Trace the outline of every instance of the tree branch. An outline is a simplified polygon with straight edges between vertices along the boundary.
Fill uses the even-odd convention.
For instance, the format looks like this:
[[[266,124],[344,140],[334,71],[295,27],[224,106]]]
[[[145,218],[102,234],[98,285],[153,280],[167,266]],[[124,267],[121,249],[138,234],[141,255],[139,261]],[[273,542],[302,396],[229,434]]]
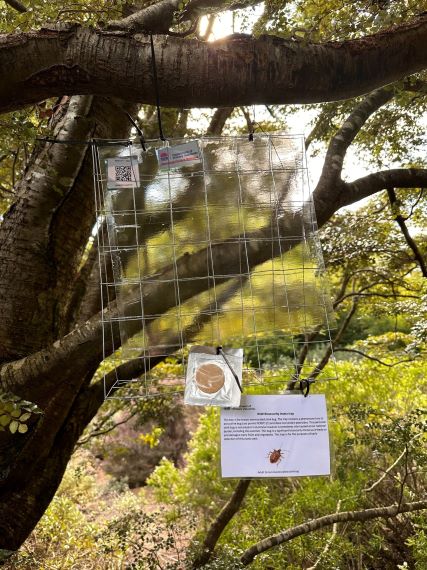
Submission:
[[[405,169],[393,169],[376,172],[360,178],[352,182],[344,182],[340,198],[340,205],[349,205],[388,188],[414,188],[427,187],[427,169],[407,168]]]
[[[383,361],[378,358],[372,356],[367,354],[362,351],[356,349],[344,348],[334,348],[335,352],[349,352],[358,354],[368,359],[376,362],[384,366],[389,367],[393,367],[403,363],[412,362],[415,360],[413,359],[408,359],[402,360],[391,364]]]
[[[233,112],[234,107],[225,107],[216,109],[212,117],[206,133],[207,136],[219,136],[224,128],[226,122],[230,117]]]
[[[77,378],[80,374],[84,375],[88,369],[96,368],[102,358],[102,313],[96,315],[90,320],[50,346],[46,348],[14,362],[6,363],[0,368],[0,387],[2,391],[11,391],[28,400],[39,404],[42,409],[62,383],[67,383],[72,378]],[[120,339],[118,326],[113,331],[115,336],[110,340],[118,346]],[[107,311],[109,315],[114,315],[112,306]],[[112,349],[107,338],[107,351]]]
[[[370,520],[377,518],[389,518],[394,517],[401,513],[412,512],[427,509],[427,500],[409,503],[404,503],[400,505],[392,505],[385,507],[380,507],[355,511],[347,511],[324,516],[291,528],[276,535],[271,536],[261,541],[247,549],[243,554],[241,558],[242,565],[247,565],[251,563],[257,555],[279,545],[287,542],[297,537],[337,523],[348,522],[358,522]]]
[[[139,11],[135,12],[120,20],[112,21],[107,25],[107,29],[114,30],[122,30],[133,33],[139,32],[168,33],[169,29],[173,22],[175,12],[177,12],[181,0],[162,0]]]
[[[16,10],[21,13],[23,13],[27,12],[27,9],[24,4],[23,4],[18,0],[5,0],[5,3]]]
[[[251,481],[250,479],[241,479],[238,483],[231,497],[210,527],[202,546],[202,551],[192,565],[193,570],[195,570],[206,564],[209,560],[220,536],[225,528],[233,517],[238,511],[243,501]]]
[[[357,96],[421,70],[427,66],[427,54],[424,48],[427,38],[427,15],[423,14],[413,21],[364,38],[320,44],[309,43],[269,36],[255,38],[238,35],[212,43],[192,39],[156,38],[155,45],[158,65],[159,89],[163,105],[177,107],[211,107],[262,104],[323,102]],[[33,32],[5,35],[0,38],[0,68],[9,69],[8,81],[0,85],[0,112],[8,111],[64,93],[92,93],[121,97],[125,92],[127,100],[155,104],[149,37],[130,37],[128,32],[87,28],[77,25],[62,25]]]
[[[406,242],[414,254],[415,259],[418,263],[422,273],[425,278],[427,278],[427,266],[423,256],[420,251],[415,241],[410,234],[408,229],[406,225],[404,217],[396,210],[397,204],[397,199],[396,194],[394,188],[388,188],[387,192],[391,207],[392,211],[396,214],[394,218],[401,230]],[[426,172],[426,188],[427,186],[427,169]]]
[[[347,118],[338,131],[332,138],[329,144],[318,186],[332,186],[341,180],[341,174],[346,151],[362,127],[372,114],[383,105],[394,97],[395,91],[393,87],[388,86],[383,88],[375,90],[364,98],[362,102],[358,104]]]
[[[398,457],[384,472],[381,476],[381,477],[368,487],[363,489],[363,492],[368,493],[373,491],[387,476],[399,463],[407,453],[407,448],[405,447],[403,451]]]

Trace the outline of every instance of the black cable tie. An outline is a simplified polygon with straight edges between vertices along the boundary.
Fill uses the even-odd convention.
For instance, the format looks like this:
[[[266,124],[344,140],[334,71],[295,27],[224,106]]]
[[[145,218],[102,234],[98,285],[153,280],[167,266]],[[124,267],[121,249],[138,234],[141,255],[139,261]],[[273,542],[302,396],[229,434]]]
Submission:
[[[156,62],[154,45],[153,38],[152,34],[150,32],[150,39],[152,62],[153,79],[155,91],[156,104],[158,123],[160,140],[165,141],[166,139],[163,132],[162,125],[160,105],[160,101],[158,84],[158,80]]]
[[[309,395],[310,389],[311,384],[314,383],[314,380],[310,379],[303,379],[299,381],[300,385],[299,387],[302,395],[305,397],[307,397]]]
[[[139,135],[140,143],[143,150],[144,151],[146,151],[145,139],[142,131],[138,124],[136,122],[129,113],[125,111],[125,113],[127,116],[129,120],[136,130],[138,135]]]
[[[238,386],[241,393],[243,392],[241,384],[237,375],[232,367],[223,350],[222,346],[218,346],[216,350],[217,355],[221,355],[229,368]]]

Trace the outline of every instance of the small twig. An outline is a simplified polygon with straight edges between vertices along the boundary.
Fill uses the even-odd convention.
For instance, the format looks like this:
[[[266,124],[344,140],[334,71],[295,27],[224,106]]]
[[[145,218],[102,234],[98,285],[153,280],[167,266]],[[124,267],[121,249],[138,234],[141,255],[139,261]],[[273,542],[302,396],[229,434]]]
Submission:
[[[15,187],[16,181],[16,164],[18,159],[20,148],[20,147],[18,144],[17,150],[13,153],[14,157],[12,165],[12,186]]]
[[[421,188],[421,189],[417,198],[413,204],[411,205],[411,209],[407,219],[411,218],[413,214],[416,207],[422,198],[424,193],[425,188]]]
[[[115,423],[111,426],[107,428],[103,429],[99,429],[92,432],[88,434],[85,438],[81,439],[77,442],[76,446],[81,446],[87,443],[92,438],[107,434],[114,430],[115,428],[128,422],[137,414],[138,410],[136,410],[126,417],[126,418]]]
[[[204,33],[199,35],[198,38],[203,41],[208,41],[211,34],[213,30],[214,22],[215,24],[216,16],[213,14],[207,16],[208,20],[208,22]],[[200,20],[199,23],[200,25]]]
[[[168,31],[168,35],[171,36],[182,38],[186,37],[196,32],[199,23],[199,19],[197,18],[193,21],[191,21],[189,28],[186,30],[181,32],[177,32],[170,30]]]
[[[399,510],[403,501],[405,484],[407,480],[409,473],[408,465],[409,461],[409,449],[407,444],[405,447],[404,453],[405,461],[405,471],[402,481],[401,479],[400,490],[400,495],[398,504]]]
[[[407,244],[413,252],[415,258],[418,262],[419,266],[424,277],[427,278],[427,266],[423,256],[420,251],[415,241],[410,234],[405,222],[405,219],[400,213],[396,212],[394,218],[401,230]],[[393,211],[397,203],[397,197],[394,189],[390,187],[387,191],[388,196],[392,210]]]
[[[28,146],[26,142],[23,143],[24,157],[24,169],[26,169],[28,164],[29,159]]]
[[[254,131],[254,123],[252,120],[248,111],[245,107],[240,107],[240,109],[245,118],[249,134],[252,134]]]
[[[339,523],[335,522],[332,528],[332,532],[324,548],[317,559],[314,565],[306,569],[308,570],[315,570],[323,559],[329,550],[333,542],[337,535],[338,529],[338,524]],[[340,513],[341,504],[342,500],[338,500],[337,506],[336,513]]]
[[[363,492],[368,493],[373,491],[387,476],[399,463],[403,457],[404,457],[406,452],[406,447],[404,450],[394,462],[394,463],[387,468],[383,473],[380,478],[367,488],[363,489]]]
[[[293,390],[295,387],[308,354],[309,348],[312,342],[314,342],[322,328],[322,325],[318,325],[311,333],[304,335],[304,344],[299,352],[295,366],[295,372],[294,379],[289,382],[287,386],[287,390]],[[345,297],[345,292],[351,277],[355,274],[349,275],[345,270],[340,289],[335,298],[332,305],[334,310],[336,309]]]
[[[3,192],[4,192],[8,194],[14,194],[14,191],[5,187],[2,185],[0,185],[0,191]]]
[[[280,120],[277,116],[272,107],[268,105],[265,105],[265,107],[268,112],[275,121]]]
[[[415,358],[401,360],[397,362],[391,364],[387,363],[376,357],[367,354],[362,351],[356,349],[344,348],[334,348],[335,352],[350,352],[358,354],[368,359],[376,362],[384,366],[389,367],[393,367],[403,363],[413,362]]]
[[[357,296],[353,301],[352,305],[344,320],[331,343],[327,348],[321,360],[313,369],[309,374],[307,378],[313,379],[317,378],[317,377],[325,367],[329,361],[330,358],[333,353],[334,348],[341,339],[345,331],[349,325],[357,309],[358,303]]]

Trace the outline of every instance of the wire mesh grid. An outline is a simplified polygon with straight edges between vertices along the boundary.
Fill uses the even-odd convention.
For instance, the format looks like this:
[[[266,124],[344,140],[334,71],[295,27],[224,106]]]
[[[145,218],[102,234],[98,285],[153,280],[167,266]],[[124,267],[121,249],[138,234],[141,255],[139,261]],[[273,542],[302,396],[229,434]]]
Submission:
[[[189,140],[149,141],[144,148],[132,141],[97,141],[93,146],[95,194],[102,305],[110,308],[103,313],[105,388],[105,398],[128,398],[158,396],[173,392],[182,393],[189,345],[244,347],[243,385],[275,385],[313,376],[323,379],[336,378],[335,363],[318,373],[311,361],[300,359],[310,345],[321,351],[333,352],[330,333],[333,317],[309,184],[303,136],[297,135],[256,135],[250,142],[247,137],[200,138],[198,142],[200,161],[183,166],[160,168],[157,153],[166,145],[172,148]],[[155,365],[173,354],[173,361],[159,373]]]

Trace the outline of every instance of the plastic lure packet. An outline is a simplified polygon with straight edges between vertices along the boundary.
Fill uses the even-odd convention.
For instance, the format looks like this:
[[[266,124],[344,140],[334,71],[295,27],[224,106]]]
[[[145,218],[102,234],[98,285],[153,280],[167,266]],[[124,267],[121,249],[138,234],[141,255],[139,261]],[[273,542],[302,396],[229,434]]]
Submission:
[[[241,391],[234,375],[236,375],[241,385],[242,376],[243,349],[223,349],[223,354],[217,354],[217,348],[204,346],[195,346],[190,349],[187,368],[184,402],[191,405],[207,405],[225,407],[240,407]]]

